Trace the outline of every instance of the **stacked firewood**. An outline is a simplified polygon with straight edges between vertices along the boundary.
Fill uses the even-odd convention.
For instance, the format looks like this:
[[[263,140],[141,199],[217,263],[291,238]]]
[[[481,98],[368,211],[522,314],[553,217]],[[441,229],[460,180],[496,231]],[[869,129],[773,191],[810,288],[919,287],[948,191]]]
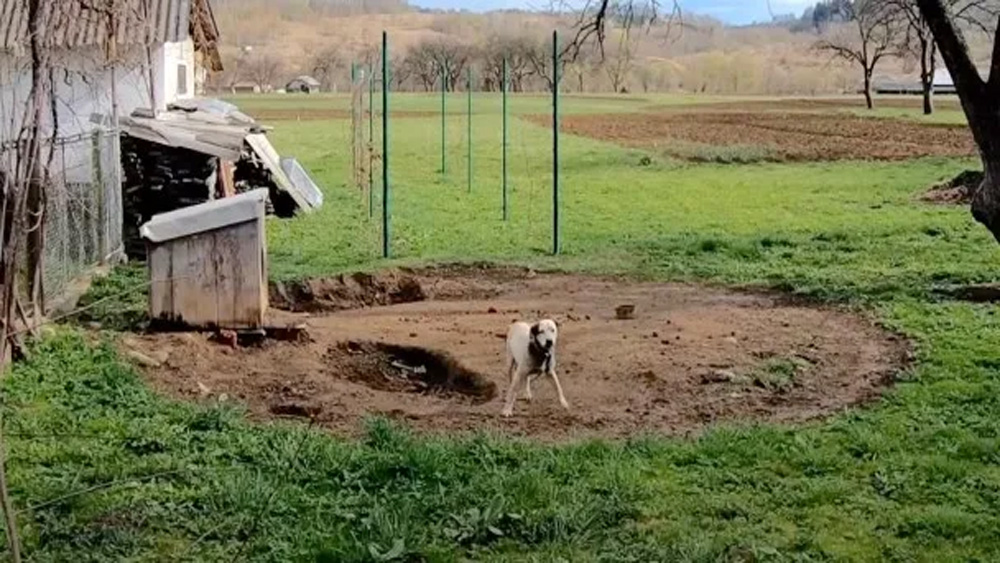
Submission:
[[[269,196],[267,206],[267,213],[286,218],[294,215],[297,207],[290,195],[278,189],[271,173],[251,149],[245,143],[240,160],[235,164],[234,179],[237,194],[261,188],[269,189]]]
[[[151,219],[154,215],[205,202],[214,198],[217,184],[218,158],[185,149],[166,146],[123,135],[121,139],[123,178],[124,243],[126,252],[130,259],[145,259],[145,245],[139,234],[139,227]]]

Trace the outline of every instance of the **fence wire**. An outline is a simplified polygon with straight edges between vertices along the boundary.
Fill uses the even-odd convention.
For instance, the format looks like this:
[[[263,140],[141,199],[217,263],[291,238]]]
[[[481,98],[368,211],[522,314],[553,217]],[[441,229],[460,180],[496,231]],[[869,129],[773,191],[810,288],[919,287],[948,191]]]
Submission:
[[[100,264],[114,261],[123,254],[122,223],[123,224],[117,130],[96,129],[88,133],[46,140],[42,153],[47,160],[46,208],[44,228],[45,234],[45,246],[42,275],[45,303],[50,304],[64,295],[73,282]],[[9,143],[0,148],[4,163],[13,164],[17,147]]]
[[[122,227],[122,207],[117,148],[117,131],[97,129],[90,134],[55,140],[52,147],[53,151],[45,226],[46,243],[43,276],[46,302],[51,302],[65,291],[71,283],[96,265],[114,260],[123,250]]]

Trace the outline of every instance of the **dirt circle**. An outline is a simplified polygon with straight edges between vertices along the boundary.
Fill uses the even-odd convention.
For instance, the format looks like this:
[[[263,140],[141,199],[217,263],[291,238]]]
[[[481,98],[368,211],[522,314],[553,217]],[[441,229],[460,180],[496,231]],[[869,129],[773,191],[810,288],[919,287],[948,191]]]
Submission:
[[[361,430],[364,416],[378,414],[397,419],[419,431],[448,432],[490,430],[549,439],[631,435],[646,431],[675,434],[698,430],[715,421],[800,421],[825,415],[877,398],[908,358],[907,343],[865,319],[840,310],[794,304],[780,297],[677,284],[647,283],[559,274],[536,274],[527,270],[463,267],[340,277],[277,287],[275,301],[287,308],[307,309],[313,312],[275,312],[275,324],[304,324],[310,337],[300,342],[265,341],[243,347],[198,333],[132,336],[124,340],[130,354],[146,359],[143,371],[154,387],[172,396],[203,400],[236,400],[244,402],[255,417],[308,417],[339,434],[352,435]],[[564,412],[549,381],[538,379],[532,403],[519,398],[512,420],[499,417],[506,380],[503,336],[510,321],[551,317],[559,323],[558,372],[572,409]],[[634,318],[617,319],[617,307],[634,305]]]

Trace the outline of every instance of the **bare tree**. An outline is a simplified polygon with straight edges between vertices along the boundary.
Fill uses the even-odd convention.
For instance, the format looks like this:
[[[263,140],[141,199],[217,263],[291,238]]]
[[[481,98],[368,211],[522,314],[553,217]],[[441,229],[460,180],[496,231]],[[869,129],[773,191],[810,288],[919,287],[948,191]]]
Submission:
[[[391,55],[389,71],[389,77],[390,89],[395,90],[401,90],[411,77],[410,70],[405,63],[405,56]]]
[[[984,79],[975,65],[961,27],[962,17],[946,0],[917,0],[917,4],[923,17],[932,33],[942,57],[951,75],[974,138],[978,146],[985,173],[983,182],[975,192],[972,204],[972,213],[976,220],[983,224],[1000,243],[1000,102],[1000,26],[989,27],[983,26],[982,30],[992,35],[994,41],[988,78]],[[965,14],[996,8],[991,1],[987,5],[969,8]],[[976,17],[974,21],[988,21],[981,17]]]
[[[408,51],[399,66],[408,76],[413,78],[421,84],[425,91],[430,91],[434,89],[438,78],[438,69],[434,51],[430,43],[424,42],[415,46]]]
[[[588,49],[580,52],[574,61],[567,66],[567,75],[572,77],[575,81],[577,90],[582,93],[586,91],[586,85],[585,80],[594,73],[602,63],[600,59],[592,49]]]
[[[613,90],[617,93],[622,93],[626,90],[625,83],[633,69],[635,53],[639,45],[634,39],[631,27],[623,27],[620,31],[620,35],[610,57],[604,62],[604,68],[612,85]]]
[[[243,65],[243,71],[248,78],[263,91],[267,91],[271,89],[280,76],[282,69],[282,64],[280,60],[272,55],[266,54],[256,54],[249,57]]]
[[[410,49],[404,60],[404,65],[412,75],[418,79],[427,92],[439,87],[443,75],[447,89],[452,90],[458,85],[473,54],[473,50],[467,46],[453,41],[436,39],[423,41]]]
[[[533,75],[543,80],[547,90],[551,92],[557,86],[554,82],[553,49],[551,43],[543,40],[534,44],[531,49],[527,51],[527,58]],[[558,50],[555,62],[558,67],[558,74],[561,77],[566,75],[565,69],[574,61],[578,59],[582,51],[571,44],[567,44]]]
[[[899,42],[905,28],[896,9],[884,0],[856,0],[851,3],[845,3],[848,23],[836,26],[827,32],[829,37],[816,43],[816,48],[830,52],[835,56],[857,65],[862,70],[864,94],[868,109],[872,109],[874,105],[872,93],[872,78],[875,67],[886,57],[897,56],[900,52]]]
[[[644,27],[648,29],[659,21],[666,26],[668,39],[672,30],[681,27],[672,25],[681,21],[681,8],[677,0],[585,0],[580,7],[572,36],[564,48],[565,55],[571,60],[575,60],[581,51],[596,43],[603,57],[606,41],[608,24],[624,28]],[[579,5],[575,2],[564,1],[556,2],[566,9]]]
[[[920,76],[923,101],[923,114],[928,115],[933,113],[934,76],[936,71],[936,44],[928,26],[914,0],[888,0],[906,22],[906,28],[902,45],[904,52],[918,61],[920,68]]]
[[[503,79],[503,63],[506,58],[508,75],[509,89],[515,92],[523,92],[525,81],[531,72],[531,66],[530,51],[535,48],[535,42],[523,35],[495,35],[488,39],[481,52],[484,84],[489,91],[499,89]]]
[[[903,43],[905,52],[919,62],[923,101],[923,113],[928,115],[933,113],[934,78],[937,68],[937,46],[928,23],[924,18],[915,0],[887,0],[905,21],[907,26]],[[945,4],[956,14],[956,18],[967,26],[981,28],[987,25],[997,14],[996,2],[985,0],[945,0]]]
[[[311,64],[312,72],[317,80],[319,80],[324,90],[331,90],[335,88],[337,82],[337,78],[345,75],[347,65],[345,57],[339,48],[335,46],[331,46],[319,51],[312,59]]]
[[[446,86],[451,91],[455,91],[459,84],[464,84],[463,78],[466,73],[466,69],[473,57],[474,53],[474,49],[468,46],[454,43],[444,44],[438,60],[439,65],[443,64],[447,79]]]

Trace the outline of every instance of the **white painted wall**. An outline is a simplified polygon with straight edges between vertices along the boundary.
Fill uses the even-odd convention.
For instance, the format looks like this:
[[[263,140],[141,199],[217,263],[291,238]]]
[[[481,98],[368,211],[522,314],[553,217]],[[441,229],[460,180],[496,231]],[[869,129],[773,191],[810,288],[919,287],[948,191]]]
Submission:
[[[137,108],[150,106],[150,79],[144,65],[144,56],[139,52],[124,54],[122,63],[116,66],[114,73],[103,64],[100,50],[87,48],[59,54],[53,57],[56,110],[60,137],[92,130],[91,113],[110,117],[112,96],[111,82],[113,77],[117,85],[117,97],[120,115],[127,115]],[[30,69],[27,61],[0,56],[0,114],[3,120],[0,124],[0,139],[8,139],[20,126],[30,89]],[[52,126],[50,118],[46,123],[47,128]],[[11,111],[17,107],[21,111]]]
[[[184,41],[173,43],[165,43],[157,48],[154,55],[156,83],[156,111],[165,111],[168,104],[180,99],[187,99],[195,96],[195,56],[193,40],[189,38]]]
[[[138,108],[151,108],[155,98],[155,108],[162,112],[174,100],[195,97],[195,58],[193,41],[189,39],[181,42],[162,44],[148,54],[142,48],[121,54],[121,61],[113,71],[105,65],[103,51],[95,47],[55,53],[53,57],[56,118],[59,138],[93,132],[98,126],[95,121],[111,124],[112,104],[112,79],[117,86],[118,116],[127,116]],[[26,58],[0,55],[0,143],[15,138],[22,124],[31,86],[30,65]],[[55,168],[66,170],[66,181],[90,181],[92,153],[85,143],[76,143],[60,153]],[[47,131],[53,131],[53,120],[47,114],[44,126]]]
[[[102,63],[102,51],[96,48],[84,48],[55,54],[53,58],[55,114],[58,125],[57,134],[63,138],[92,132],[99,126],[95,121],[111,124],[112,107],[112,78],[117,85],[118,112],[120,116],[128,115],[137,108],[150,106],[151,97],[150,80],[144,61],[145,55],[137,51],[123,55],[123,61],[113,72]],[[25,118],[25,110],[31,87],[30,68],[26,60],[0,56],[0,143],[15,138]],[[65,180],[70,181],[90,181],[93,154],[85,142],[68,145],[65,151],[59,151],[54,173],[66,169]],[[44,128],[48,133],[54,130],[52,115],[45,115]]]

